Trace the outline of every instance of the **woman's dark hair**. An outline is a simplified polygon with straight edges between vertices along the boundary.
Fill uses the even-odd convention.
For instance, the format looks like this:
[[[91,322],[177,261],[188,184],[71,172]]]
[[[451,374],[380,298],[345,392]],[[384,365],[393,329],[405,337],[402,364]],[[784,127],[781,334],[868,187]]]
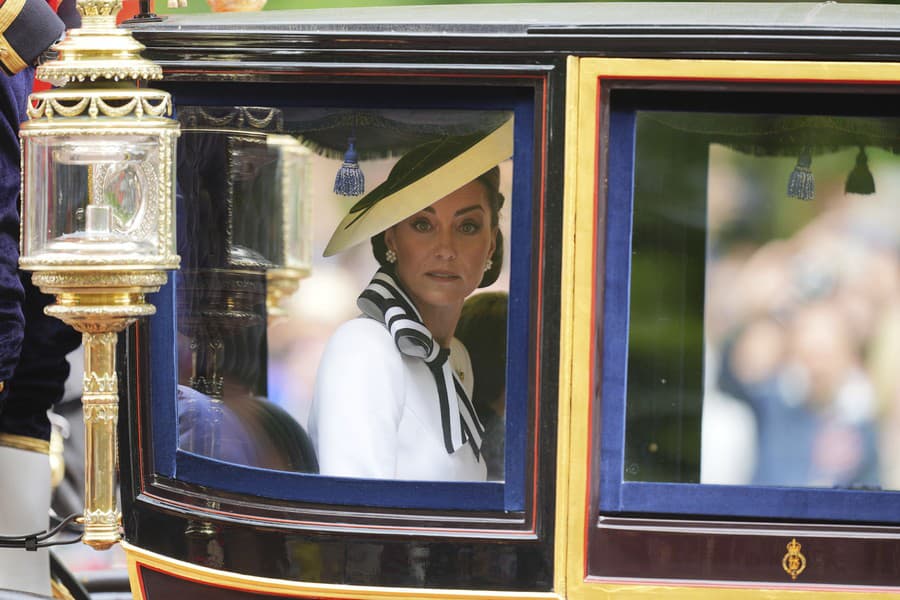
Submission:
[[[493,292],[487,291],[474,294],[465,301],[456,329],[455,335],[465,346],[470,356],[474,378],[473,402],[480,419],[487,421],[489,414],[493,411],[498,400],[502,398],[506,388],[507,328],[508,296],[507,292]]]
[[[499,190],[500,176],[500,169],[496,166],[475,179],[484,185],[488,193],[488,200],[490,207],[492,227],[498,227],[499,219],[499,214],[505,200]],[[502,268],[504,254],[503,249],[503,233],[497,228],[495,251],[491,256],[492,265],[490,269],[486,271],[478,287],[487,287],[496,281]],[[383,269],[389,272],[393,273],[394,268],[393,264],[387,262],[385,257],[387,249],[383,231],[371,238],[373,255]]]

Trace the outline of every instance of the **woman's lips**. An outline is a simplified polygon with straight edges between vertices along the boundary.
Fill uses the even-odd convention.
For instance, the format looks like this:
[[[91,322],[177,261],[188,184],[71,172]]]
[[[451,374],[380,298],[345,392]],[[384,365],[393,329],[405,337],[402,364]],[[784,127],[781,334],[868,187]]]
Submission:
[[[429,277],[444,281],[450,281],[455,280],[460,278],[459,275],[452,272],[438,271],[430,271],[425,274]]]

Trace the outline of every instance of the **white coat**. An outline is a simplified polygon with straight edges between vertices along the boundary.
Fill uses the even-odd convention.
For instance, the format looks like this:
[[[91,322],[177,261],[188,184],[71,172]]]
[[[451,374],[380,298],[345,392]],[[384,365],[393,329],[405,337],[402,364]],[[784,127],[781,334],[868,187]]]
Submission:
[[[431,372],[423,360],[402,355],[384,325],[369,317],[361,317],[342,324],[329,340],[318,369],[308,429],[316,449],[321,474],[335,476],[386,479],[448,481],[485,481],[486,469],[484,459],[477,460],[470,445],[465,445],[452,454],[447,453],[444,444],[437,388]],[[473,381],[470,359],[463,344],[454,338],[451,343],[450,363],[471,397]]]

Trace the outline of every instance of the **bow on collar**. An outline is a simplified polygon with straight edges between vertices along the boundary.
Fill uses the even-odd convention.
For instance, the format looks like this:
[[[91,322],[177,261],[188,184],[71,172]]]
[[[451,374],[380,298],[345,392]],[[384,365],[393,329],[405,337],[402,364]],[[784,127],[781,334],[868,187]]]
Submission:
[[[448,454],[452,454],[468,442],[479,460],[484,429],[465,390],[450,366],[449,359],[450,351],[436,343],[431,333],[422,321],[417,309],[390,274],[381,269],[376,274],[357,300],[357,305],[364,314],[384,324],[390,333],[399,351],[405,355],[423,360],[429,368],[434,378],[439,398],[444,444]],[[451,400],[451,391],[455,394],[456,402]]]

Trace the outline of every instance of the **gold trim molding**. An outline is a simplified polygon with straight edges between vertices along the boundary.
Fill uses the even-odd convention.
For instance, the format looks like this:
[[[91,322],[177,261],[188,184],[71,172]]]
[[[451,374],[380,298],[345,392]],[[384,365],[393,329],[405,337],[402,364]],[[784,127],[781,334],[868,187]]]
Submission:
[[[900,63],[859,62],[793,61],[687,59],[582,58],[581,63],[581,76],[600,79],[621,79],[654,77],[663,80],[698,80],[749,81],[788,80],[800,83],[830,82],[839,83],[890,83],[900,81]]]
[[[759,600],[806,600],[813,598],[820,600],[895,600],[900,597],[900,593],[896,592],[891,593],[884,589],[872,590],[859,586],[855,587],[843,586],[839,589],[828,589],[823,586],[801,586],[777,587],[773,584],[757,584],[744,587],[730,586],[716,582],[700,582],[696,584],[679,586],[645,582],[627,583],[603,583],[592,584],[589,594],[580,597],[592,600]]]
[[[141,589],[138,568],[143,566],[163,572],[173,576],[216,587],[293,598],[325,598],[337,600],[384,600],[388,599],[433,600],[496,600],[511,599],[534,600],[562,600],[561,596],[551,592],[518,592],[428,589],[317,584],[252,576],[209,568],[189,563],[154,553],[122,541],[121,545],[125,552],[132,593],[135,600],[146,600]]]
[[[36,102],[27,106],[27,115],[32,119],[60,117],[73,118],[88,116],[92,118],[100,117],[123,118],[132,115],[139,119],[146,117],[166,117],[171,115],[172,109],[171,95],[166,92],[150,88],[144,88],[122,92],[108,89],[96,90],[70,89],[62,88],[34,95]]]
[[[123,270],[111,269],[107,271],[97,270],[89,272],[41,271],[35,273],[32,277],[37,279],[36,285],[61,292],[70,292],[74,289],[80,288],[87,289],[97,288],[105,291],[111,288],[118,289],[133,289],[150,292],[163,285],[167,282],[167,273],[154,270]]]

